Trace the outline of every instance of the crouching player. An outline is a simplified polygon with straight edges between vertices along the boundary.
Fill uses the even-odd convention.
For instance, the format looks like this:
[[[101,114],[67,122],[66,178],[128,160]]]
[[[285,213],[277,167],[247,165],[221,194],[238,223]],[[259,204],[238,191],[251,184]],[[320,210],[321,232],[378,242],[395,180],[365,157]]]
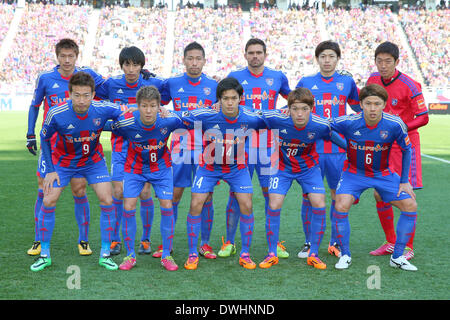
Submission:
[[[183,126],[180,118],[176,115],[171,113],[162,118],[158,114],[161,98],[157,88],[153,86],[144,86],[137,91],[136,98],[138,110],[124,115],[112,126],[114,134],[125,138],[129,143],[124,170],[123,194],[124,200],[124,209],[122,225],[122,232],[127,254],[119,268],[123,270],[129,270],[136,265],[136,256],[134,247],[136,232],[136,206],[138,198],[146,183],[151,183],[160,203],[161,215],[161,222],[162,250],[161,263],[167,271],[176,271],[178,267],[170,255],[174,233],[174,215],[172,203],[173,193],[173,177],[170,152],[167,146],[167,141],[172,131]]]
[[[415,228],[417,205],[412,187],[408,181],[411,155],[411,146],[405,124],[399,117],[382,112],[388,99],[388,94],[384,88],[376,84],[372,84],[363,88],[359,94],[362,110],[360,114],[338,117],[332,123],[332,129],[344,135],[347,141],[347,158],[336,192],[336,204],[334,212],[335,222],[333,226],[343,253],[335,267],[339,269],[347,269],[352,261],[349,247],[350,229],[348,213],[355,199],[359,198],[362,192],[369,188],[374,188],[379,194],[384,202],[390,203],[400,209],[401,214],[397,224],[397,238],[390,261],[390,266],[415,272],[417,268],[410,263],[403,254],[406,245]],[[402,166],[401,177],[397,174],[392,172],[389,167],[389,156],[394,141],[402,148]]]
[[[72,178],[77,175],[84,177],[94,190],[99,200],[101,211],[100,217],[101,239],[101,247],[99,264],[109,270],[116,270],[118,267],[110,257],[110,249],[112,233],[114,229],[115,219],[112,202],[112,190],[108,171],[99,139],[104,125],[108,119],[117,120],[122,113],[119,105],[106,102],[92,101],[95,94],[95,85],[94,80],[90,74],[81,71],[72,75],[69,82],[69,96],[70,100],[49,109],[41,131],[41,149],[47,165],[47,171],[44,181],[44,195],[43,204],[38,215],[38,227],[41,244],[41,255],[31,266],[31,271],[39,271],[51,265],[50,244],[55,223],[55,208],[62,192]],[[49,139],[56,133],[57,136],[55,146],[52,151]]]
[[[308,88],[297,88],[288,94],[288,107],[290,116],[278,110],[263,112],[263,116],[268,128],[274,130],[275,136],[275,146],[279,149],[272,154],[272,169],[269,186],[269,204],[266,214],[266,236],[269,248],[269,253],[259,265],[262,268],[269,268],[273,265],[278,263],[277,250],[280,222],[280,213],[286,195],[294,180],[300,184],[312,205],[311,236],[312,241],[307,260],[307,264],[319,269],[326,269],[326,264],[322,262],[318,256],[318,251],[326,226],[325,190],[318,161],[318,155],[316,151],[316,141],[322,139],[331,140],[341,147],[346,148],[345,141],[336,134],[331,135],[330,122],[312,113],[314,106],[314,97]]]
[[[247,269],[255,269],[256,265],[251,259],[249,253],[254,227],[254,218],[252,204],[253,187],[245,156],[245,140],[253,131],[267,127],[261,117],[239,105],[243,94],[243,86],[234,78],[230,77],[222,80],[217,87],[216,94],[221,109],[217,111],[206,108],[183,112],[182,120],[189,129],[194,127],[194,123],[199,123],[204,133],[203,138],[206,144],[204,148],[200,163],[196,171],[191,190],[191,200],[190,211],[187,217],[187,227],[189,251],[189,255],[184,267],[189,270],[197,269],[199,260],[197,246],[201,223],[201,212],[205,202],[219,180],[225,180],[230,186],[230,191],[235,193],[241,211],[240,220],[240,226],[242,245],[239,261],[240,265]]]

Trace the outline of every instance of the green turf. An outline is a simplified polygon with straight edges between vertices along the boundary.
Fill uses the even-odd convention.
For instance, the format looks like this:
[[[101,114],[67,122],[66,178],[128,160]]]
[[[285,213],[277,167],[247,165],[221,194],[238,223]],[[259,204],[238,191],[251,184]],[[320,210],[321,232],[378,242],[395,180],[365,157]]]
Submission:
[[[329,268],[323,271],[316,270],[306,265],[306,261],[296,257],[304,239],[300,221],[300,187],[295,183],[288,195],[282,211],[281,236],[291,256],[270,269],[245,270],[238,265],[237,257],[213,260],[200,259],[198,271],[187,271],[182,266],[187,257],[186,218],[190,196],[186,191],[179,208],[179,215],[174,242],[174,258],[181,268],[175,272],[166,272],[160,265],[159,260],[148,256],[137,258],[138,264],[132,271],[106,271],[97,265],[100,244],[98,203],[92,190],[87,190],[91,208],[90,240],[94,255],[87,257],[79,256],[76,246],[78,231],[73,212],[73,201],[70,190],[66,189],[56,209],[56,224],[51,246],[52,266],[42,272],[34,273],[28,269],[35,259],[25,254],[34,237],[33,208],[37,190],[35,174],[37,157],[30,155],[25,147],[26,112],[1,112],[0,117],[0,201],[1,205],[0,242],[0,299],[79,299],[83,300],[102,299],[159,299],[169,300],[200,299],[290,300],[306,299],[450,299],[448,287],[450,281],[449,258],[445,251],[449,247],[448,190],[450,183],[450,164],[423,158],[423,168],[425,189],[417,191],[419,213],[415,242],[416,256],[412,261],[420,270],[414,273],[391,268],[388,264],[388,256],[372,257],[367,253],[381,244],[384,238],[377,216],[371,190],[364,193],[359,204],[350,209],[352,264],[349,270],[338,271],[333,268],[337,259],[326,254],[326,244],[329,238],[329,225],[319,253]],[[431,116],[430,125],[421,130],[424,153],[450,159],[449,139],[450,125],[448,116]],[[267,248],[264,227],[263,198],[255,180],[254,199],[255,228],[251,251],[254,261],[259,263],[265,255]],[[229,187],[222,183],[215,189],[214,200],[215,216],[211,239],[212,245],[217,252],[221,244],[221,236],[225,234],[225,209]],[[159,217],[159,206],[156,205],[152,236],[153,248],[160,244]],[[70,289],[73,283],[71,267],[80,271],[80,289]],[[107,158],[111,155],[109,141],[105,135],[102,140]],[[380,289],[373,288],[373,279],[379,273]],[[137,240],[141,237],[142,228],[138,213]],[[119,264],[125,255],[123,253],[114,259]],[[239,251],[240,244],[238,231],[237,245]]]

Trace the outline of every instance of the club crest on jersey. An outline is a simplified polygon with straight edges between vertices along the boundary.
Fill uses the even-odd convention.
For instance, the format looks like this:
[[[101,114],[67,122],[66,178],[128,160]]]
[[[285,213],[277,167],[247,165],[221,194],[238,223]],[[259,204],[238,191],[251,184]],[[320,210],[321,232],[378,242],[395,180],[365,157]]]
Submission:
[[[207,87],[203,88],[203,90],[205,95],[210,95],[211,93],[211,88]]]
[[[382,139],[386,139],[388,136],[388,131],[380,131],[380,136]]]
[[[307,135],[310,140],[314,139],[314,138],[316,134],[315,132],[308,132]]]
[[[268,86],[272,86],[274,82],[274,79],[272,78],[266,78],[266,80],[265,80]]]
[[[101,124],[101,118],[96,118],[92,120],[94,121],[93,122],[95,126],[100,126]]]
[[[247,131],[248,127],[248,124],[241,124],[240,127],[243,131]]]
[[[336,86],[338,90],[342,91],[344,88],[344,84],[342,83],[336,83]]]
[[[391,103],[393,106],[396,106],[398,102],[398,100],[394,98],[392,98]]]
[[[166,135],[168,131],[168,128],[166,127],[162,128],[161,127],[160,131],[162,135]]]

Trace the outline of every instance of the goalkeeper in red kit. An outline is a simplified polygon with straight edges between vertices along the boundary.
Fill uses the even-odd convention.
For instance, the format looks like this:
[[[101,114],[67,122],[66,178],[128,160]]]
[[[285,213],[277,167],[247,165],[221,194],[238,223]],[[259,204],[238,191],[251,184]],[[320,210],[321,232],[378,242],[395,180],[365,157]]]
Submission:
[[[374,83],[378,84],[384,87],[388,93],[388,100],[384,112],[392,114],[400,117],[406,125],[408,129],[408,135],[412,145],[411,152],[411,163],[409,175],[410,183],[414,189],[419,189],[423,187],[422,180],[420,141],[419,133],[417,129],[427,124],[429,120],[428,111],[422,93],[421,85],[410,77],[397,70],[399,59],[399,49],[396,44],[389,42],[384,42],[377,47],[375,51],[375,62],[378,72],[372,74],[367,81],[367,85]],[[369,253],[373,255],[383,255],[392,253],[396,239],[396,234],[394,228],[394,216],[392,206],[388,203],[383,202],[379,194],[375,191],[376,206],[380,221],[386,237],[386,241],[377,249]],[[389,161],[392,170],[401,175],[402,165],[402,155],[400,147],[396,144],[394,144],[391,151]],[[408,260],[414,257],[413,245],[413,241],[415,233],[415,228],[406,246],[404,255]]]

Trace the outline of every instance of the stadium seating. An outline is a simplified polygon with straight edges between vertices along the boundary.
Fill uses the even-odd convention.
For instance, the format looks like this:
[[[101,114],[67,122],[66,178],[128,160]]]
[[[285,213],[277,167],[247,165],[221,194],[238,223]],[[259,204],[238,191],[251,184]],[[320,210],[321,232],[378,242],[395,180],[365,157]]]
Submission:
[[[192,41],[197,41],[205,47],[207,61],[204,72],[214,78],[221,79],[231,71],[245,66],[244,45],[250,36],[262,38],[266,42],[268,54],[267,66],[285,71],[291,87],[295,86],[300,77],[316,71],[317,67],[314,61],[314,49],[324,36],[318,26],[319,13],[314,10],[298,10],[258,9],[245,13],[235,8],[182,8],[173,12],[175,30],[169,34],[167,24],[169,13],[166,8],[126,8],[115,6],[100,9],[96,38],[92,53],[88,60],[91,67],[105,76],[121,73],[117,58],[122,47],[134,44],[143,50],[147,57],[146,68],[162,76],[167,39],[173,39],[173,56],[169,62],[170,76],[185,71],[182,62],[184,45]],[[397,43],[401,50],[399,69],[419,80],[415,65],[415,58],[427,85],[441,87],[449,86],[450,71],[449,48],[450,35],[448,23],[450,15],[450,10],[427,11],[401,10],[398,17],[409,41],[414,56],[409,56],[401,41],[402,29],[397,22],[397,17],[389,10],[376,7],[346,10],[340,9],[325,10],[322,17],[326,24],[324,28],[329,38],[338,42],[342,50],[342,57],[339,68],[347,70],[353,74],[358,86],[363,86],[370,73],[375,71],[373,54],[376,47],[380,42],[387,40]],[[15,86],[27,92],[32,92],[36,78],[41,71],[47,70],[56,63],[54,46],[60,38],[69,37],[77,41],[80,47],[82,61],[89,23],[94,9],[88,6],[26,4],[23,16],[11,47],[3,62],[0,61],[0,83],[7,87]],[[14,13],[14,5],[0,4],[0,44],[6,35]]]
[[[412,48],[428,85],[435,87],[446,87],[450,85],[450,27],[449,23],[450,19],[450,9],[431,11],[419,10],[400,10],[399,14],[399,18],[409,39]]]

